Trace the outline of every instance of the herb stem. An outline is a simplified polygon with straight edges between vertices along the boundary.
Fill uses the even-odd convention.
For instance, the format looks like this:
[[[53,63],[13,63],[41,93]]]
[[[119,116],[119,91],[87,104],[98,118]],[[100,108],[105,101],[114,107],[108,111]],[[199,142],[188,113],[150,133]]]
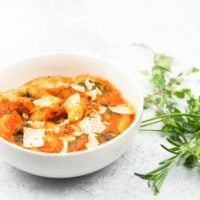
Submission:
[[[143,125],[143,121],[140,126],[140,127],[144,127],[150,125],[161,122],[161,120],[156,120],[158,121],[149,121],[148,123],[144,123]]]
[[[192,67],[189,72],[180,72],[177,76],[173,76],[171,69],[173,59],[167,55],[153,53],[154,55],[154,64],[150,73],[147,72],[152,88],[152,93],[148,94],[144,99],[144,109],[150,109],[156,113],[154,117],[145,120],[141,122],[140,131],[147,132],[164,133],[168,142],[169,142],[170,146],[161,145],[162,148],[174,155],[158,163],[160,164],[156,169],[144,174],[140,174],[136,173],[136,175],[148,181],[148,185],[153,188],[155,194],[159,193],[160,190],[171,168],[175,165],[184,164],[187,168],[200,167],[200,95],[196,96],[191,89],[192,88],[182,87],[182,84],[187,75],[198,72],[200,72],[200,68]]]
[[[164,132],[162,130],[156,129],[140,129],[141,132]]]
[[[161,119],[171,117],[185,116],[188,117],[200,118],[200,115],[198,114],[194,114],[190,113],[192,114],[184,113],[171,113],[173,114],[168,114],[160,116],[158,116],[144,120],[143,120],[141,124],[143,125],[144,124],[147,122],[153,121],[157,119]],[[157,123],[157,122],[158,121],[154,122]]]

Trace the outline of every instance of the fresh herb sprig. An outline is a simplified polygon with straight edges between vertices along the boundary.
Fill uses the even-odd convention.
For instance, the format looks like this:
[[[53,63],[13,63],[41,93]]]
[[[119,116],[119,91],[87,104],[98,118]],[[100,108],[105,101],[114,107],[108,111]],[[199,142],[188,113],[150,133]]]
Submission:
[[[148,180],[148,185],[153,188],[155,194],[158,194],[171,168],[176,165],[183,163],[187,168],[199,167],[200,155],[200,96],[196,97],[189,88],[182,87],[182,84],[186,76],[190,75],[192,73],[199,72],[199,69],[195,67],[188,71],[179,73],[177,76],[173,77],[171,71],[173,58],[160,54],[154,54],[154,65],[150,74],[150,81],[152,85],[152,93],[146,96],[144,100],[144,109],[153,109],[156,116],[145,120],[141,123],[141,130],[148,132],[160,132],[164,134],[171,147],[167,147],[161,144],[161,147],[173,155],[173,156],[159,163],[159,167],[156,169],[145,174],[135,173],[138,177]],[[150,126],[153,124],[161,124],[161,129],[156,130],[151,128],[145,129],[146,126]],[[180,100],[186,105],[184,109],[180,106]]]

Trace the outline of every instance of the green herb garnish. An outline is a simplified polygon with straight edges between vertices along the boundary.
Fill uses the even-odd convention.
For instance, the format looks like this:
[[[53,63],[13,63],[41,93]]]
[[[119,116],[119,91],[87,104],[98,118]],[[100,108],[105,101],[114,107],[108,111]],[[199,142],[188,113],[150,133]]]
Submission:
[[[78,85],[83,86],[85,89],[86,87],[86,86],[84,82],[78,82]]]
[[[171,75],[172,62],[172,58],[161,54],[154,54],[154,65],[151,72],[149,72],[150,76],[150,81],[152,85],[152,93],[146,96],[144,100],[144,109],[153,109],[155,113],[155,117],[145,120],[141,124],[141,131],[150,132],[161,132],[166,138],[169,143],[170,147],[167,147],[161,144],[161,147],[173,155],[173,156],[159,163],[159,167],[156,169],[145,174],[135,173],[138,176],[144,179],[148,180],[148,185],[152,187],[156,195],[160,190],[171,168],[176,165],[183,164],[188,168],[199,167],[200,165],[200,96],[195,97],[190,88],[186,88],[182,86],[185,77],[193,73],[200,72],[199,68],[194,67],[187,72],[181,72],[175,77]],[[149,126],[153,124],[159,124],[161,128],[157,130],[144,127]],[[179,106],[184,103],[185,107]],[[183,101],[181,104],[179,100]]]

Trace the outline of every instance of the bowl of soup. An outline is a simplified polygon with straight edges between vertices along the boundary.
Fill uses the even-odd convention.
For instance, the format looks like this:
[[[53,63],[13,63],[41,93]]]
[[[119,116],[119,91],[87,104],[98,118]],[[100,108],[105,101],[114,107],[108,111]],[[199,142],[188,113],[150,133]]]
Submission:
[[[140,88],[135,80],[134,74],[127,74],[111,63],[103,59],[89,56],[74,54],[55,54],[35,57],[25,60],[4,69],[0,74],[0,148],[1,156],[9,163],[15,167],[32,174],[40,176],[56,178],[64,178],[80,176],[94,172],[112,163],[124,153],[130,146],[135,134],[137,133],[141,118],[143,106],[143,99]]]

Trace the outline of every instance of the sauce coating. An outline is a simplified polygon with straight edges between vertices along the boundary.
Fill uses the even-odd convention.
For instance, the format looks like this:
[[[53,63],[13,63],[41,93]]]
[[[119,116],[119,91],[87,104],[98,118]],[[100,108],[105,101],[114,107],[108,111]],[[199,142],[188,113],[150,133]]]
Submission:
[[[108,81],[102,78],[85,75],[80,75],[74,78],[58,76],[39,77],[26,83],[18,88],[0,93],[0,136],[12,143],[31,150],[50,153],[63,153],[74,152],[92,148],[108,141],[114,138],[124,131],[133,121],[135,117],[135,110],[133,106],[125,100],[119,90]]]

